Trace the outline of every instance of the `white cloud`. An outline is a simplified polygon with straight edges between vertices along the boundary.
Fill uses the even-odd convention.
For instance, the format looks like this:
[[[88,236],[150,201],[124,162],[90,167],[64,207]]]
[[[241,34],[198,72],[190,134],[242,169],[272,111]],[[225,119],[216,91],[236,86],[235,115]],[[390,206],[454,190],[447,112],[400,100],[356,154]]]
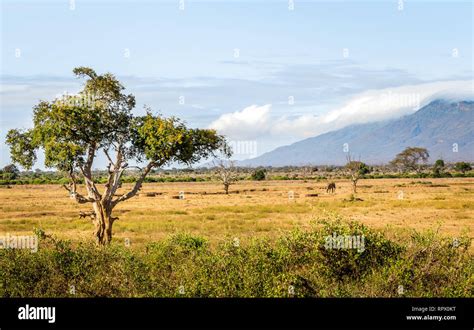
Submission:
[[[212,123],[211,127],[216,129],[221,133],[228,135],[233,139],[264,138],[276,137],[280,138],[287,137],[294,140],[314,136],[355,124],[359,124],[396,118],[415,112],[422,107],[436,99],[459,100],[474,99],[474,81],[465,80],[463,81],[446,81],[403,86],[394,88],[372,90],[359,94],[340,107],[321,115],[305,114],[295,117],[284,116],[276,117],[270,115],[271,105],[260,106],[254,105],[237,112],[222,115]]]
[[[238,111],[221,115],[218,119],[211,123],[210,128],[213,128],[220,132],[223,132],[231,138],[244,139],[252,139],[260,135],[269,131],[271,120],[269,116],[271,105],[267,104],[262,106],[252,105],[243,109],[242,111]]]

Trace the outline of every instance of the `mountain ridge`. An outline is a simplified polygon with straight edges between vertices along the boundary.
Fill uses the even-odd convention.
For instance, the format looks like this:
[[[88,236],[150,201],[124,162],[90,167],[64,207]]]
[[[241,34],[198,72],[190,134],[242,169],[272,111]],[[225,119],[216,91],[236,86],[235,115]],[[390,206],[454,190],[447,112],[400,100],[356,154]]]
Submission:
[[[387,163],[406,147],[414,146],[427,148],[430,154],[430,162],[442,157],[447,162],[462,161],[474,161],[474,101],[466,101],[452,102],[441,100],[435,100],[412,114],[386,121],[352,125],[333,131],[299,141],[289,145],[280,147],[255,158],[238,162],[240,166],[275,166],[298,165],[341,165],[346,163],[347,152],[344,152],[344,146],[348,147],[350,155],[372,165]]]

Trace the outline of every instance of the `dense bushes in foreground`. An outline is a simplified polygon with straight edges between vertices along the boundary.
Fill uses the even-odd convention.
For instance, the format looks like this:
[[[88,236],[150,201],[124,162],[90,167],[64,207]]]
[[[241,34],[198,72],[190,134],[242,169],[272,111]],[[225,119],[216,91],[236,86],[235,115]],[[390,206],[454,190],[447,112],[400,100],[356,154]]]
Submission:
[[[415,233],[405,241],[395,241],[387,238],[385,234],[370,229],[356,222],[346,222],[336,219],[328,221],[317,221],[311,230],[297,230],[271,242],[261,239],[243,242],[230,238],[224,243],[212,248],[204,238],[183,234],[175,235],[164,241],[149,244],[144,251],[131,249],[118,243],[105,247],[97,247],[90,243],[74,243],[45,237],[41,238],[38,252],[33,253],[28,250],[10,249],[0,249],[0,296],[5,297],[189,297],[395,297],[403,296],[416,297],[474,297],[474,261],[468,250],[471,241],[466,238],[456,240],[439,237],[432,233],[421,234]],[[363,248],[332,248],[328,243],[328,237],[363,237]]]

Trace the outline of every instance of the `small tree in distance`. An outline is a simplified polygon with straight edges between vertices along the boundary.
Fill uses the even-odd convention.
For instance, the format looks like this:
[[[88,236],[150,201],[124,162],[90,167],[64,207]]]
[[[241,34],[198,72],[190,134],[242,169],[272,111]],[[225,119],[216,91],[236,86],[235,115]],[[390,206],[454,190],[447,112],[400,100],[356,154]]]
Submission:
[[[403,172],[412,171],[419,173],[421,173],[424,164],[426,164],[429,158],[429,154],[427,149],[418,147],[407,147],[405,150],[398,154],[396,156],[390,163],[393,166],[397,168]]]
[[[359,160],[360,161],[354,161],[349,153],[346,158],[347,160],[347,164],[346,162],[345,168],[349,175],[351,182],[353,199],[355,199],[357,191],[357,186],[359,179],[363,177],[366,174],[370,172],[370,170],[367,165]]]
[[[215,151],[224,146],[226,141],[213,130],[187,128],[184,123],[174,117],[166,118],[153,114],[148,110],[145,116],[134,116],[131,112],[135,105],[135,96],[123,94],[124,86],[111,74],[98,75],[94,70],[86,67],[74,68],[74,75],[87,79],[83,89],[76,95],[68,95],[50,102],[42,101],[34,107],[34,128],[24,131],[15,129],[8,132],[6,141],[9,146],[12,160],[26,168],[30,169],[36,161],[36,151],[40,149],[44,150],[46,167],[64,171],[69,176],[70,184],[64,187],[75,201],[81,204],[91,204],[95,234],[98,244],[104,245],[112,240],[112,226],[116,218],[111,215],[113,210],[118,204],[135,196],[141,188],[144,179],[152,170],[171,163],[191,164],[213,155]],[[142,165],[139,176],[129,191],[117,195],[123,172],[128,169],[130,159]],[[99,153],[103,153],[108,161],[107,172],[109,176],[102,192],[95,181],[92,172],[94,161]],[[78,191],[78,181],[81,176],[84,180],[86,195]]]
[[[257,169],[252,173],[251,178],[253,180],[258,181],[262,181],[266,179],[266,170],[263,168],[259,168],[261,169]]]
[[[13,164],[8,164],[10,165],[6,165],[1,171],[3,178],[4,179],[9,180],[13,180],[17,179],[20,173],[18,167]]]
[[[470,164],[466,162],[457,162],[456,164],[455,162],[454,168],[455,170],[464,174],[465,173],[471,170],[472,168]]]
[[[222,182],[224,188],[225,194],[229,194],[229,187],[233,184],[238,180],[238,176],[237,172],[235,168],[235,162],[230,160],[227,161],[220,159],[215,164],[218,179]]]
[[[443,174],[445,167],[445,165],[444,160],[440,159],[437,159],[433,167],[433,173],[434,177],[441,177]]]
[[[238,177],[237,172],[235,168],[235,162],[230,159],[232,155],[232,151],[226,142],[222,150],[221,148],[222,157],[213,162],[216,169],[218,181],[219,180],[222,182],[226,196],[229,192],[229,187],[237,181]]]

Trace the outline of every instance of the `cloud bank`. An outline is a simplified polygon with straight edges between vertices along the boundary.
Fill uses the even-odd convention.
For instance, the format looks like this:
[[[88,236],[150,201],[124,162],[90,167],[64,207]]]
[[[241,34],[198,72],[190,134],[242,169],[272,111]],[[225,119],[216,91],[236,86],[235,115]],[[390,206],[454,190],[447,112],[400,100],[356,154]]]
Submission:
[[[249,106],[240,111],[224,114],[211,123],[209,127],[213,128],[235,140],[256,139],[262,139],[276,137],[280,138],[284,137],[299,139],[314,136],[345,127],[351,125],[393,119],[412,113],[436,99],[457,100],[474,100],[474,80],[461,80],[457,81],[443,81],[367,91],[357,95],[340,107],[321,115],[305,114],[297,116],[271,116],[271,103],[262,106],[254,105]]]

